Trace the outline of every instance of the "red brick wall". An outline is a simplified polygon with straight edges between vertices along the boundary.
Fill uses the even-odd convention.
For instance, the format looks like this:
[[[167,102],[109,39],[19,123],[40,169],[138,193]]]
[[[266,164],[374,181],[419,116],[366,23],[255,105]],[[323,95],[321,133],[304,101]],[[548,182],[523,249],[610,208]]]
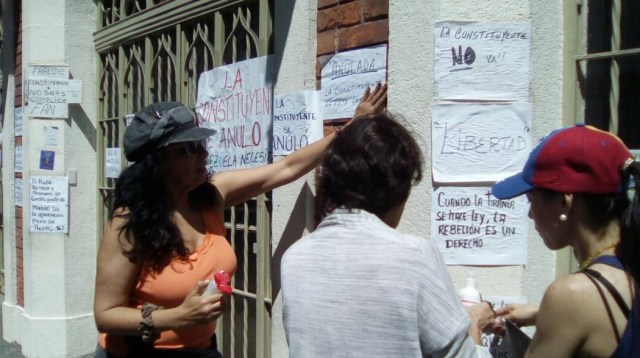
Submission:
[[[22,207],[16,206],[15,211],[16,216],[15,220],[16,232],[16,256],[17,268],[16,266],[17,275],[16,279],[17,283],[17,305],[24,307],[24,289],[23,250],[23,212]],[[14,106],[17,108],[22,106],[23,87],[22,83],[22,30],[21,7],[20,2],[16,2],[16,9],[18,28],[16,47],[14,75],[15,73],[15,85]],[[22,135],[15,137],[15,145],[22,145]],[[22,178],[22,173],[15,173],[15,178]],[[23,117],[23,127],[27,124]],[[24,196],[24,184],[23,182],[23,198]],[[8,195],[15,195],[13,191]]]
[[[318,0],[317,29],[317,50],[316,77],[319,83],[322,65],[329,59],[331,54],[358,48],[388,43],[389,34],[388,11],[388,0]],[[338,124],[344,121],[336,120],[329,125]],[[326,133],[328,128],[324,128]]]

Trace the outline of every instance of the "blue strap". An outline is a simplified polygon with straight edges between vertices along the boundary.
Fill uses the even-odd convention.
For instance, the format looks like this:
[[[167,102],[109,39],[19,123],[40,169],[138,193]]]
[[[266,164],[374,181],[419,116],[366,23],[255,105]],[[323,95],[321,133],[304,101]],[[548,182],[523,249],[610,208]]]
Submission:
[[[640,294],[635,294],[632,311],[628,319],[625,330],[616,350],[611,357],[614,358],[635,358],[640,357]]]
[[[597,263],[601,264],[605,264],[621,270],[624,270],[624,266],[620,260],[615,256],[611,255],[607,255],[603,256],[599,256],[597,257],[591,262],[590,266]]]
[[[636,293],[632,303],[631,313],[629,314],[627,324],[617,348],[611,357],[614,358],[640,357],[640,294]],[[598,263],[605,264],[624,271],[624,266],[620,260],[616,256],[610,255],[600,256],[592,260],[592,264]]]
[[[640,295],[637,291],[634,298],[633,297],[631,312],[627,318],[628,318],[627,324],[617,348],[611,357],[614,358],[640,357]],[[599,263],[607,265],[621,270],[625,269],[623,264],[616,256],[610,255],[600,256],[594,259],[591,264]]]

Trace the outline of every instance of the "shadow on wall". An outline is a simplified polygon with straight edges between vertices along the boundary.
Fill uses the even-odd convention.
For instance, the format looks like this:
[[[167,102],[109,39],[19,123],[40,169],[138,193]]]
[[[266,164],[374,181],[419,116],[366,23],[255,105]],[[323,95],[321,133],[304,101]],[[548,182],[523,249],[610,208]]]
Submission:
[[[273,55],[267,68],[270,68],[274,70],[273,77],[274,81],[273,85],[275,86],[279,77],[279,73],[284,53],[286,42],[289,36],[289,32],[293,30],[291,27],[291,22],[296,0],[277,0],[272,10],[273,18],[272,17],[273,29],[270,40],[270,47],[273,48]]]
[[[314,231],[313,220],[308,219],[313,216],[308,215],[308,211],[313,209],[307,208],[306,203],[314,201],[314,195],[306,181],[299,193],[295,203],[291,210],[291,214],[281,237],[278,245],[273,252],[271,266],[272,292],[272,301],[278,296],[281,286],[280,274],[281,272],[281,261],[283,256],[287,249],[303,236],[305,230]]]
[[[71,127],[72,123],[75,123],[83,134],[95,153],[96,151],[96,136],[97,130],[85,112],[81,105],[75,104],[69,104],[69,115],[66,121],[69,127]]]

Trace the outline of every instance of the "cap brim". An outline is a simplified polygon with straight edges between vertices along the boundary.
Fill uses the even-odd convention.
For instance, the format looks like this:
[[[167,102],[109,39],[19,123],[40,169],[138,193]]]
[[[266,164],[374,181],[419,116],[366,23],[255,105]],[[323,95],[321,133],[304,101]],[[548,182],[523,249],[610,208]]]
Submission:
[[[523,194],[533,189],[533,186],[524,181],[523,177],[523,173],[521,172],[505,179],[493,185],[491,191],[494,196],[499,199],[509,199]]]
[[[217,131],[214,129],[199,127],[194,127],[183,131],[176,135],[170,138],[165,142],[164,142],[159,146],[165,146],[170,144],[201,140],[209,137],[215,134]]]

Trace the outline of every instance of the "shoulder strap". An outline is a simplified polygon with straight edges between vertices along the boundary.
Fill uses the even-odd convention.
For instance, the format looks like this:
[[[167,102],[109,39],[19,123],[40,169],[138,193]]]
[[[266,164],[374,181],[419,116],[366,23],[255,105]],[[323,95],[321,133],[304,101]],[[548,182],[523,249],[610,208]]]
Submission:
[[[600,256],[595,258],[591,263],[589,266],[590,266],[597,263],[607,265],[621,270],[625,270],[625,268],[621,261],[615,256],[613,255],[603,255],[605,256]]]
[[[616,340],[619,344],[621,337],[614,318],[609,304],[606,298],[602,289],[591,275],[590,272],[596,272],[592,270],[586,269],[582,271],[586,276],[590,280],[591,280],[594,285],[597,289],[605,306],[610,322],[613,328]]]
[[[625,317],[629,317],[630,309],[615,286],[597,271],[588,268],[583,270],[583,272],[592,278],[596,279],[605,286],[620,308],[623,313]]]

